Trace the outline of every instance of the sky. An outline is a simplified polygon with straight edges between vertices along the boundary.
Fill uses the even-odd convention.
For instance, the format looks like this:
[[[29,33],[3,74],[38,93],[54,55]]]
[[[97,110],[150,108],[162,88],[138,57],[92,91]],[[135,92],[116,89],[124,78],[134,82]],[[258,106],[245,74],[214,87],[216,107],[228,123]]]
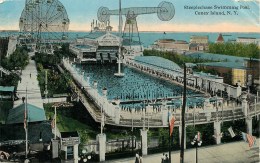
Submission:
[[[138,27],[139,31],[161,31],[184,32],[260,32],[260,0],[165,0],[174,4],[175,13],[174,17],[169,21],[161,21],[156,14],[139,15],[137,18]],[[64,6],[67,12],[70,22],[69,30],[78,31],[90,31],[90,25],[93,19],[97,19],[97,12],[100,6],[104,6],[110,9],[118,9],[118,4],[119,0],[59,0]],[[0,30],[19,30],[19,19],[22,11],[25,5],[25,0],[0,0]],[[184,6],[216,6],[247,6],[251,9],[245,9],[231,10],[231,12],[236,11],[238,15],[196,15],[194,11],[204,12],[209,10],[192,10],[184,9]],[[157,7],[162,0],[122,0],[122,8],[131,7]],[[113,26],[113,30],[118,30],[118,16],[111,16],[111,26]],[[218,10],[211,10],[214,11],[228,11],[222,9]],[[123,21],[125,22],[125,17],[123,17]],[[41,0],[46,1],[48,0]]]

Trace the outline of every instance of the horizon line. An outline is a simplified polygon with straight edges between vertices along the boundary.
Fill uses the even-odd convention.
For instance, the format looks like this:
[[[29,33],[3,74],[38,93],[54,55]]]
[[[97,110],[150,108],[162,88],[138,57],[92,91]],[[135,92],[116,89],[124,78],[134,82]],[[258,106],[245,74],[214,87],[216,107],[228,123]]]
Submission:
[[[158,33],[162,32],[163,34],[163,32],[176,33],[186,32],[189,33],[259,33],[257,32],[251,32],[253,31],[249,32],[251,31],[245,32],[238,31],[232,32],[227,32],[223,31],[225,32],[221,31],[223,32],[215,31],[204,31],[206,32],[200,31],[138,31],[141,32],[154,32]],[[2,29],[1,31],[0,29],[0,32],[19,32],[18,28],[17,30],[15,30],[9,29],[11,30],[6,29]],[[69,30],[66,32],[92,32],[89,30]],[[111,31],[114,32],[119,32],[117,31]],[[62,32],[61,30],[60,32]]]

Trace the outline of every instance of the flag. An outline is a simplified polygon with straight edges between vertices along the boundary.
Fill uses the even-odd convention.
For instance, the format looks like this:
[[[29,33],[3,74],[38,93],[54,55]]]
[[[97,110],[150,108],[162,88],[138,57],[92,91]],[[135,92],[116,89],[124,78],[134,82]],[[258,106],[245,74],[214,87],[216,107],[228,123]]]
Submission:
[[[242,137],[245,142],[247,142],[247,138],[246,133],[242,132]]]
[[[254,136],[247,134],[246,133],[247,140],[249,144],[250,149],[255,143],[256,139]]]
[[[25,107],[24,116],[24,129],[28,128],[27,127],[27,109]]]
[[[234,132],[233,131],[232,127],[228,128],[228,130],[232,138],[236,136]]]
[[[197,132],[197,141],[200,141],[201,140],[201,136],[200,132]]]
[[[171,136],[173,131],[175,119],[174,116],[172,116],[169,112],[169,124],[170,132],[170,136]]]

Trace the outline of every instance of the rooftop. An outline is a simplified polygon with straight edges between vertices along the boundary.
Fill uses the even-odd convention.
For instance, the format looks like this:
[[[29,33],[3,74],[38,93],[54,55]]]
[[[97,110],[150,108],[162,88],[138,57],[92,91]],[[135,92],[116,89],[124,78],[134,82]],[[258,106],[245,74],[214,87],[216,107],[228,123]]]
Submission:
[[[14,92],[15,87],[13,86],[0,86],[0,92]]]
[[[208,40],[208,36],[205,36],[201,35],[203,36],[197,35],[193,35],[189,37],[192,38],[207,38]]]
[[[77,45],[74,47],[81,49],[88,49],[92,47],[93,46],[87,45]]]
[[[104,31],[97,31],[89,33],[90,34],[84,37],[91,39],[96,39],[106,34],[106,32]]]
[[[138,56],[133,59],[137,61],[137,62],[141,62],[147,64],[159,67],[171,70],[181,70],[180,66],[175,63],[171,61],[170,60],[155,56]]]
[[[9,114],[7,118],[7,124],[21,123],[25,122],[24,121],[25,103],[22,104],[14,108],[9,110]],[[27,104],[28,114],[28,122],[33,122],[44,121],[46,120],[45,113],[44,109],[38,107],[30,104]]]
[[[200,52],[197,52],[193,53],[186,55],[193,58],[208,59],[206,60],[219,61],[234,62],[245,62],[243,61],[250,58],[243,57],[240,57],[227,55],[221,54],[205,53]]]
[[[217,75],[213,75],[209,73],[199,72],[194,72],[194,75],[197,76],[210,78],[215,79],[221,79],[224,78]]]
[[[219,34],[219,35],[216,41],[219,42],[224,42],[224,38],[223,38],[222,34]]]
[[[173,39],[158,39],[160,40],[156,40],[159,41],[161,43],[170,43],[176,41]]]
[[[50,142],[53,134],[52,135],[51,122],[49,121],[43,121],[41,122],[33,122],[28,125],[28,139],[30,142],[30,144],[39,143],[46,143]],[[0,142],[11,140],[25,140],[24,124],[6,124],[4,125],[0,125]],[[42,141],[40,142],[39,138],[42,138]]]
[[[227,68],[240,69],[246,69],[246,68],[243,64],[242,62],[210,62],[206,63],[198,63],[198,65],[203,65],[215,67],[223,67]]]

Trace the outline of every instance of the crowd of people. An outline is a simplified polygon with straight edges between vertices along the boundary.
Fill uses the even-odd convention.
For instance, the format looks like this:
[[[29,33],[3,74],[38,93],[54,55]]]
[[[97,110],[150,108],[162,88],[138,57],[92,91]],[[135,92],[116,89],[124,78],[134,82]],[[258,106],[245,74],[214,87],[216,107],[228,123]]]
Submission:
[[[152,106],[154,112],[159,112],[162,108],[162,99],[168,99],[167,106],[172,109],[180,108],[182,102],[181,97],[183,91],[183,87],[148,75],[144,73],[138,71],[127,67],[123,67],[123,71],[126,75],[122,78],[115,77],[114,74],[117,70],[116,65],[106,64],[108,65],[92,64],[85,64],[83,65],[76,65],[76,70],[80,73],[84,72],[84,80],[89,76],[89,81],[92,86],[94,81],[98,82],[97,87],[98,91],[102,96],[102,89],[107,87],[107,99],[109,100],[120,99],[122,110],[138,112],[145,110],[146,112],[146,107],[148,104]],[[201,106],[203,102],[202,98],[189,98],[187,102],[188,107]],[[187,92],[187,96],[203,96],[198,92],[196,92],[188,88]]]

